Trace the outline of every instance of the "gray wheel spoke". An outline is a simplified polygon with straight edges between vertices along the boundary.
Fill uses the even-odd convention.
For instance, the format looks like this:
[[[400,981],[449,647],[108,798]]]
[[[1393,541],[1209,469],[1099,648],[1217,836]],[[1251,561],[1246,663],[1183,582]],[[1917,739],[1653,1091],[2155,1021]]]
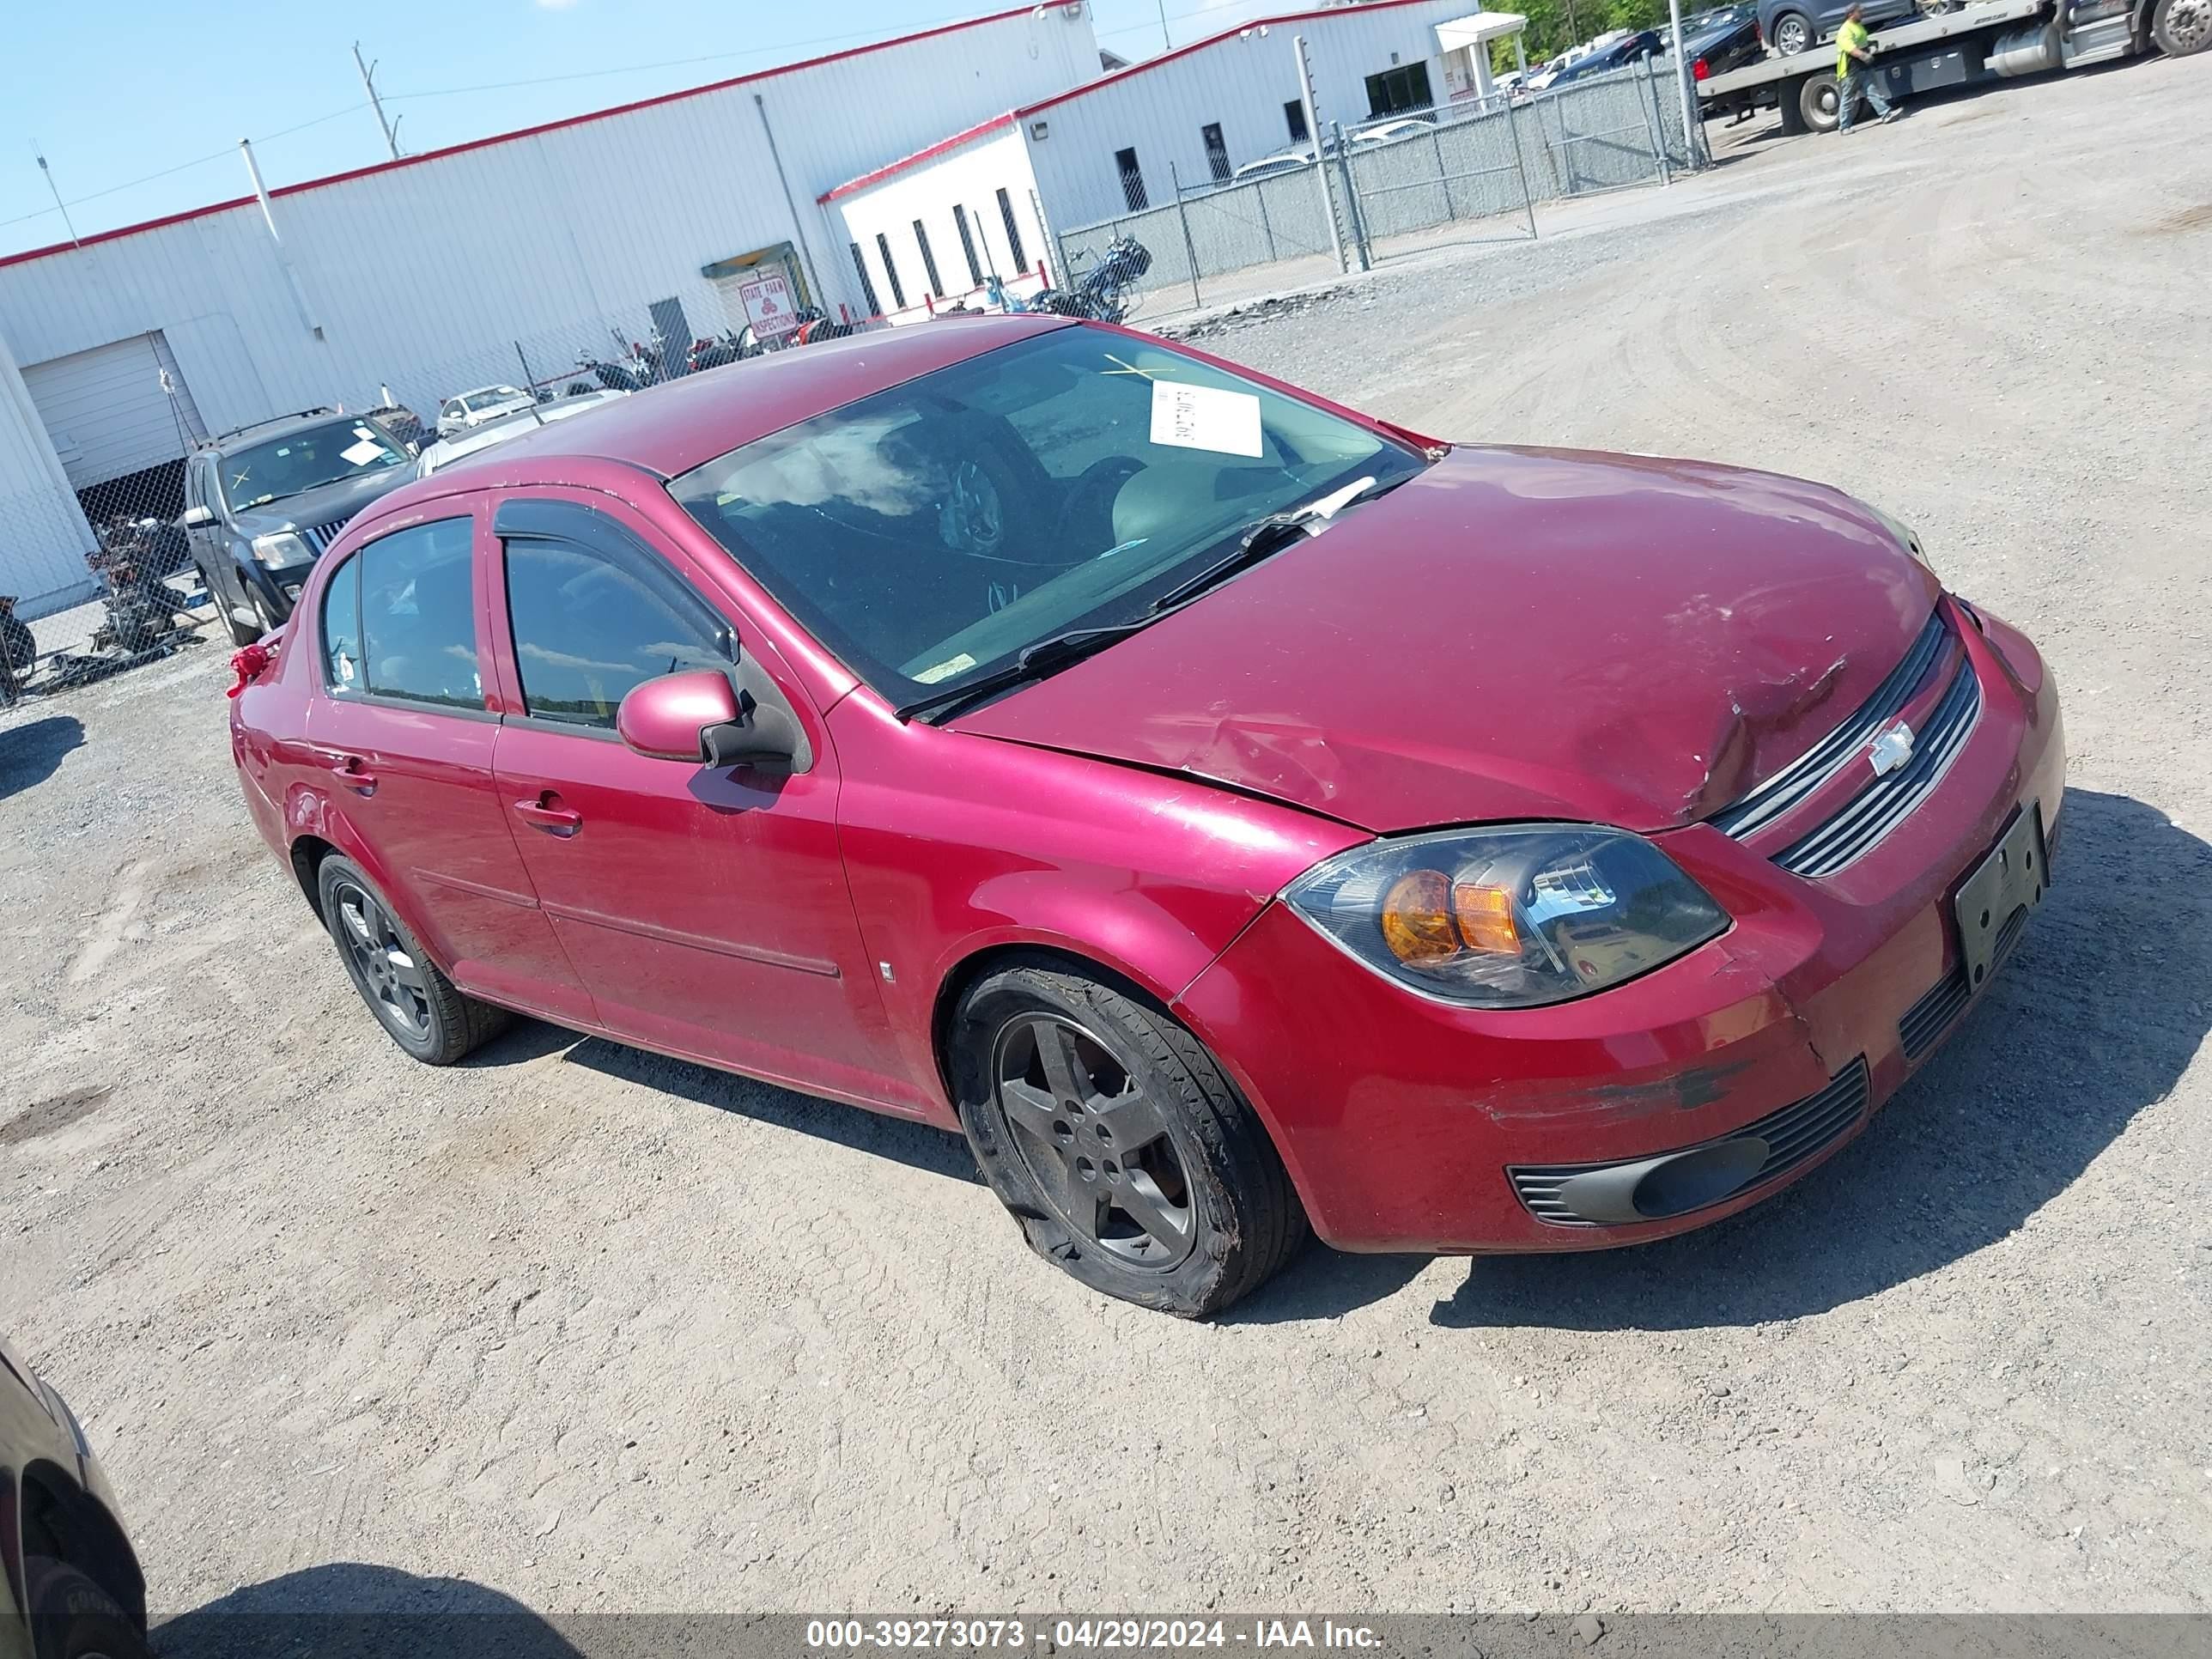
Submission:
[[[1048,1144],[1026,1162],[1053,1208],[1086,1240],[1096,1241],[1097,1231],[1096,1195],[1079,1181],[1057,1148]]]
[[[1092,1102],[1097,1091],[1090,1073],[1079,1051],[1076,1034],[1070,1027],[1056,1024],[1037,1027],[1037,1041],[1042,1064],[1057,1100],[1070,1104]]]
[[[1156,1101],[1133,1079],[1125,1093],[1108,1100],[1094,1102],[1090,1109],[1097,1123],[1107,1130],[1116,1154],[1125,1158],[1167,1134],[1166,1121]]]
[[[418,994],[427,994],[428,985],[420,968],[410,957],[402,950],[392,948],[386,951],[386,959],[396,981]]]
[[[1048,1096],[1022,1081],[1012,1080],[1001,1082],[1000,1097],[1009,1119],[1017,1127],[1051,1145],[1053,1125],[1060,1120],[1055,1103]]]
[[[1129,1170],[1112,1192],[1112,1200],[1171,1257],[1179,1255],[1188,1241],[1192,1217],[1190,1209],[1178,1209],[1168,1201],[1149,1173],[1140,1170]]]

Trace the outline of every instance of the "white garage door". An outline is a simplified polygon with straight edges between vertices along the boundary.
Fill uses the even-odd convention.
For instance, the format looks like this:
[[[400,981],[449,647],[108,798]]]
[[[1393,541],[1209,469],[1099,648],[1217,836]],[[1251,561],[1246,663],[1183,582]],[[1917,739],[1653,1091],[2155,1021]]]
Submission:
[[[180,458],[206,432],[161,333],[156,331],[22,368],[24,381],[71,483],[78,490]]]

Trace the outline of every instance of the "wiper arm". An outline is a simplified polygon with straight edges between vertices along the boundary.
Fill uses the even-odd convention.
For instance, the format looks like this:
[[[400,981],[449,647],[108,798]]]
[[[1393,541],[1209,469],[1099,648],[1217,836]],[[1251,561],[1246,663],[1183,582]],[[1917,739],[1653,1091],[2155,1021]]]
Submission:
[[[1036,678],[1073,663],[1152,624],[1158,617],[1149,614],[1129,621],[1073,630],[1042,640],[1024,647],[1013,661],[991,673],[902,706],[895,711],[901,720],[933,714],[940,720],[998,690]]]
[[[1338,514],[1354,502],[1385,492],[1405,480],[1397,477],[1386,485],[1370,475],[1316,501],[1261,518],[1245,528],[1234,551],[1153,600],[1150,608],[1152,615],[1162,615],[1183,605],[1243,568],[1261,562],[1297,540],[1319,532]]]

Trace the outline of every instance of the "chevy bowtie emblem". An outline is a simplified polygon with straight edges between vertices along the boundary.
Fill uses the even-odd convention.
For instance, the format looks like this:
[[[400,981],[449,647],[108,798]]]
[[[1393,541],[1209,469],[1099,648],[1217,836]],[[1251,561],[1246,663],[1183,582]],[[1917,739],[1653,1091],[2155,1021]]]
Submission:
[[[1868,751],[1868,757],[1876,775],[1882,777],[1905,765],[1912,757],[1914,734],[1910,726],[1900,720],[1879,734],[1872,742]]]

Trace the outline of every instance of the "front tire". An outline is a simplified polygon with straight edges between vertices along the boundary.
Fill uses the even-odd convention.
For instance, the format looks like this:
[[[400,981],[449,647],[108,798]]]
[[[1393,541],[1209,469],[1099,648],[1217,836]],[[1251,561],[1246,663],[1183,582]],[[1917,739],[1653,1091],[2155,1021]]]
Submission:
[[[143,1630],[106,1592],[81,1571],[51,1557],[33,1554],[25,1556],[26,1601],[34,1651],[43,1659],[151,1659]]]
[[[2180,58],[2203,52],[2212,46],[2212,0],[2159,0],[2151,32],[2159,49],[2169,57]]]
[[[1183,1318],[1203,1318],[1226,1308],[1286,1266],[1308,1240],[1307,1219],[1284,1167],[1261,1125],[1204,1048],[1185,1028],[1133,996],[1047,958],[1004,967],[978,981],[962,1000],[951,1026],[949,1055],[961,1119],[985,1177],[1022,1228],[1030,1247],[1095,1291]]]
[[[1793,56],[1812,48],[1816,42],[1816,32],[1809,18],[1802,12],[1786,10],[1776,15],[1771,38],[1776,52],[1783,57]]]
[[[429,957],[359,866],[340,854],[325,858],[318,872],[318,905],[356,989],[393,1041],[412,1057],[439,1066],[459,1060],[510,1023],[510,1013],[461,993]]]

